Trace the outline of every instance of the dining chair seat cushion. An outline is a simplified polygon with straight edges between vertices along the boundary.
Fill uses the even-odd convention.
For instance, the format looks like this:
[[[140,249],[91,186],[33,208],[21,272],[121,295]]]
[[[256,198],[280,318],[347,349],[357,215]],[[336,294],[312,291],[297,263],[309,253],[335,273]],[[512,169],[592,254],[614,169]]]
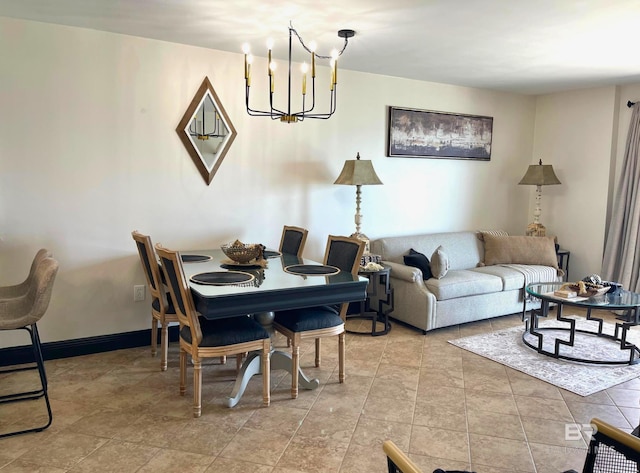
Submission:
[[[327,306],[319,306],[316,307],[288,310],[275,313],[274,321],[284,327],[294,332],[301,332],[326,328],[337,326],[344,323],[338,312],[331,307]]]
[[[264,339],[269,339],[269,332],[261,325],[247,316],[234,317],[212,320],[208,320],[202,317],[199,318],[202,335],[202,340],[199,344],[200,347],[211,347],[224,346]],[[187,342],[192,343],[191,332],[189,326],[183,326],[180,332],[181,338]]]
[[[167,295],[167,304],[165,313],[168,314],[176,314],[175,308],[169,295],[168,293]],[[155,311],[160,312],[160,304],[158,299],[156,298],[155,297],[152,303],[152,306]]]

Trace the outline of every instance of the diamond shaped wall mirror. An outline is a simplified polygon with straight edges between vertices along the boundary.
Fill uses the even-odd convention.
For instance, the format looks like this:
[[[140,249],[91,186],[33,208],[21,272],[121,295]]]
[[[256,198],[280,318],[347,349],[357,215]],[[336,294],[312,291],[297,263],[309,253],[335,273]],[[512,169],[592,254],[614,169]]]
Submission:
[[[235,129],[221,103],[208,78],[206,76],[203,82],[176,129],[176,131],[203,178],[209,185],[237,134]]]

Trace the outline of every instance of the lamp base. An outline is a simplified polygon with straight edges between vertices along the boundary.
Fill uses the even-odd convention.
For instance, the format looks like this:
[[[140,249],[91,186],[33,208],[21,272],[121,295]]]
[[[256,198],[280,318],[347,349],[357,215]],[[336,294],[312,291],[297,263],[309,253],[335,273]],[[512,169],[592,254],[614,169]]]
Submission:
[[[365,234],[356,232],[350,235],[350,238],[354,238],[365,242],[365,247],[364,254],[369,254],[370,252],[370,240]]]
[[[527,236],[535,236],[542,237],[546,236],[546,227],[540,223],[531,223],[527,226],[526,235]]]

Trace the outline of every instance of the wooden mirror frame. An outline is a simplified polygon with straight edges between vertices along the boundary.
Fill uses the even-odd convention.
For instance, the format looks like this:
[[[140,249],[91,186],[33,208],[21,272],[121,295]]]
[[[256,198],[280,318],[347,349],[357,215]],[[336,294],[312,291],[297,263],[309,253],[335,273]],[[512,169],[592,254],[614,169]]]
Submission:
[[[177,134],[188,152],[207,185],[209,185],[218,169],[235,138],[237,133],[232,123],[220,101],[208,77],[206,77],[195,95],[176,129]],[[210,94],[213,104],[229,132],[227,136],[224,140],[221,147],[215,154],[216,158],[211,170],[209,170],[200,152],[193,142],[187,130],[189,125],[200,108],[203,104],[207,94]]]

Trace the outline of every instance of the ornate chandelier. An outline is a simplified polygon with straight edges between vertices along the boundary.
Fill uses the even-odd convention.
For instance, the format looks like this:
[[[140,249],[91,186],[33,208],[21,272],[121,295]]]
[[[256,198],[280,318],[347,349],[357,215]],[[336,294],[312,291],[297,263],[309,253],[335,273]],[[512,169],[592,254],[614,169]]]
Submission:
[[[327,119],[332,116],[336,109],[337,73],[337,59],[345,50],[348,44],[348,39],[355,35],[355,31],[348,29],[338,30],[338,36],[345,39],[341,51],[333,50],[330,56],[323,56],[316,53],[315,42],[311,42],[307,47],[298,33],[290,24],[289,29],[288,82],[287,110],[280,110],[274,106],[275,74],[276,64],[272,59],[273,42],[271,40],[267,42],[268,55],[269,106],[271,110],[265,111],[250,108],[251,66],[253,57],[250,53],[250,48],[248,44],[243,45],[244,59],[244,68],[246,99],[246,109],[249,115],[269,117],[274,120],[278,119],[282,122],[291,123],[302,121],[306,118],[321,119]],[[293,34],[297,37],[301,45],[310,54],[311,74],[311,91],[310,104],[307,109],[307,74],[310,66],[304,61],[301,67],[301,94],[302,106],[300,111],[292,112],[292,44]],[[324,59],[329,60],[331,69],[329,111],[325,113],[315,113],[316,97],[316,59]]]

